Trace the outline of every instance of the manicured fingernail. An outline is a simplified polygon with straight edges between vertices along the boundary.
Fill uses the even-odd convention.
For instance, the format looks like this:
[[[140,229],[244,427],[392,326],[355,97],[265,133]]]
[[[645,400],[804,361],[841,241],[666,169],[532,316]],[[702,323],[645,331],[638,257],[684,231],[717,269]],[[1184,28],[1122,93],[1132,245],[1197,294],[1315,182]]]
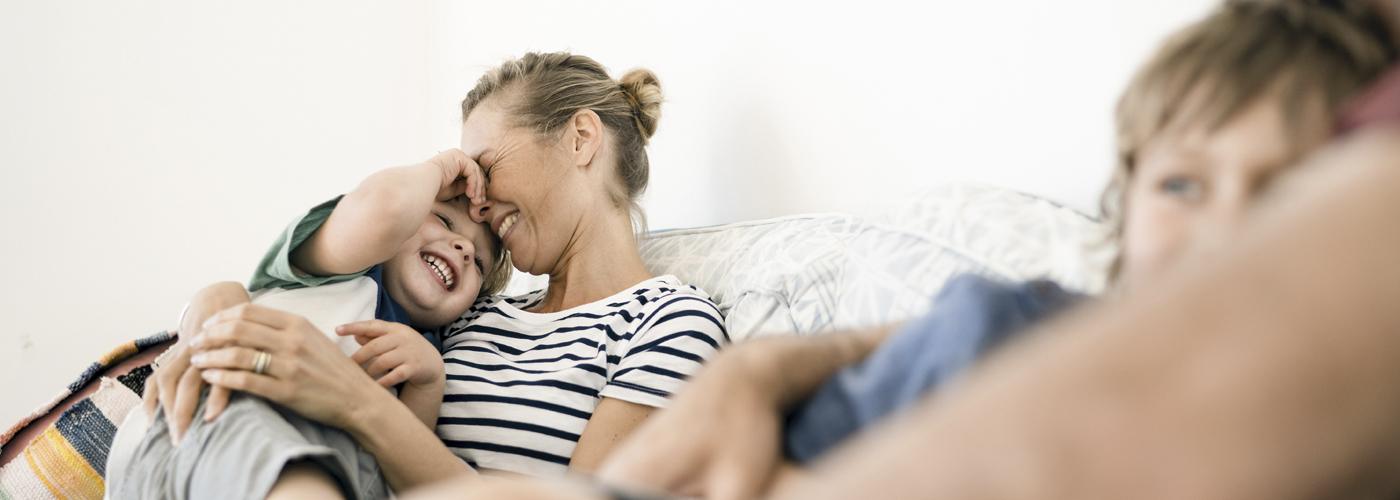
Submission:
[[[204,362],[207,357],[205,353],[201,353],[195,355],[191,357],[191,363],[196,365],[200,365]]]

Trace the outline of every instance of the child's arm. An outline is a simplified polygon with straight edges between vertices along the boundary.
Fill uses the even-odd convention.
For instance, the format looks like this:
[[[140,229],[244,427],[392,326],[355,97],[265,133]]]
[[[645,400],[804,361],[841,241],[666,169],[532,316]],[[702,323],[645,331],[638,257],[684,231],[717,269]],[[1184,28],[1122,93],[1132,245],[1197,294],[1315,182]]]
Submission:
[[[352,336],[363,347],[351,356],[351,360],[362,365],[369,363],[364,370],[382,386],[388,388],[404,382],[399,398],[430,430],[435,428],[442,401],[445,385],[445,370],[441,355],[435,347],[419,333],[406,325],[378,320],[370,320],[339,326],[335,333],[344,336]]]
[[[318,276],[356,273],[390,259],[401,244],[413,235],[428,216],[434,201],[444,201],[465,193],[476,203],[484,202],[485,187],[484,176],[475,161],[454,147],[423,163],[386,169],[371,175],[339,202],[326,222],[305,242],[291,252],[291,264],[303,272]]]

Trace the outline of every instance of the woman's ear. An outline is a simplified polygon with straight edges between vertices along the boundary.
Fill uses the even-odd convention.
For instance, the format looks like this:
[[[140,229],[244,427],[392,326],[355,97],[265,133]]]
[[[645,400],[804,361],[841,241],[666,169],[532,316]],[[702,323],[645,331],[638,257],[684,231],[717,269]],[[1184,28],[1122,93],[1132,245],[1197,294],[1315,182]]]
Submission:
[[[565,145],[574,159],[574,165],[580,167],[587,167],[591,164],[603,144],[603,127],[600,117],[593,111],[586,108],[575,113],[568,124],[565,139]]]

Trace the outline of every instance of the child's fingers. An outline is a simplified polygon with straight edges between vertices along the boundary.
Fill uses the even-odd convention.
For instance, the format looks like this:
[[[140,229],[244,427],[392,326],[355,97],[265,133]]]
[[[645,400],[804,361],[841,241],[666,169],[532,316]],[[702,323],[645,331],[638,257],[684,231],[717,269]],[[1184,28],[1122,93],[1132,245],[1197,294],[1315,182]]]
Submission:
[[[487,187],[487,180],[483,169],[478,165],[474,165],[468,170],[472,173],[468,175],[467,184],[467,194],[473,204],[483,204],[485,201],[485,194]]]
[[[402,326],[401,324],[388,322],[381,320],[375,319],[345,324],[335,328],[336,335],[347,336],[353,335],[374,338],[384,335],[393,331],[395,325]]]
[[[351,356],[351,360],[358,365],[362,365],[367,362],[386,353],[395,349],[398,345],[397,339],[390,337],[379,337],[361,345],[363,346]]]
[[[378,378],[377,381],[381,386],[386,388],[395,386],[408,380],[411,376],[411,370],[405,365],[400,365],[382,377]]]
[[[391,351],[375,358],[365,367],[365,371],[373,378],[378,378],[396,368],[405,364],[405,359],[401,352]]]

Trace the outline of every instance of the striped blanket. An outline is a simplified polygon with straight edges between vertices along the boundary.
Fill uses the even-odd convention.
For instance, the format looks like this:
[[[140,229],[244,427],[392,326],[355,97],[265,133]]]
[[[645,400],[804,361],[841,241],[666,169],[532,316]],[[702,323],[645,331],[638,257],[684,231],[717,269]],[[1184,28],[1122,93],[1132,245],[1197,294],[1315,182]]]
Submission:
[[[147,364],[115,379],[102,377],[97,392],[66,409],[57,421],[31,442],[17,458],[0,468],[0,500],[89,498],[100,499],[103,494],[107,455],[117,427],[129,410],[139,405],[145,382],[152,370]],[[61,402],[91,382],[108,368],[142,351],[171,339],[170,332],[161,332],[149,337],[125,343],[104,355],[55,398],[20,421],[0,436],[0,447],[7,446],[17,433],[31,423],[50,413]]]

